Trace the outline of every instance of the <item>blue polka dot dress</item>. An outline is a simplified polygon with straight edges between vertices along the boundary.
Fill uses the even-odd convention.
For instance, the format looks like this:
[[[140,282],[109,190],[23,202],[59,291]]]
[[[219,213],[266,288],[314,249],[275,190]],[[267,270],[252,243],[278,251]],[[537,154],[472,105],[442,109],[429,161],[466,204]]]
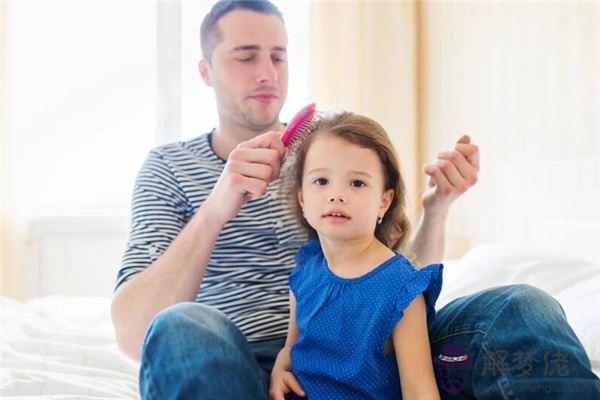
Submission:
[[[337,276],[329,270],[318,240],[312,240],[300,248],[296,256],[297,265],[289,276],[289,283],[297,302],[296,320],[299,336],[291,350],[292,372],[299,381],[309,400],[328,399],[401,399],[401,391],[395,354],[384,354],[385,343],[392,333],[396,323],[403,317],[403,310],[422,292],[426,303],[428,328],[436,315],[434,306],[441,290],[443,265],[433,264],[418,270],[401,254],[397,254],[362,276],[348,279]],[[293,394],[286,399],[297,398]]]

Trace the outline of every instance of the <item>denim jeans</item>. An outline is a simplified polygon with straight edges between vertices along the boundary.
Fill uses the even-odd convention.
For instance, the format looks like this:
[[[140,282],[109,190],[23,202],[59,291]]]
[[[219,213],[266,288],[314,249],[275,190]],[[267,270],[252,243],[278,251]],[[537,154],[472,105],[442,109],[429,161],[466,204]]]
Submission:
[[[437,312],[436,320],[430,331],[430,339],[433,363],[439,390],[443,399],[600,399],[600,382],[591,370],[590,362],[581,344],[568,324],[560,304],[546,293],[529,285],[510,285],[486,290],[454,300]],[[221,311],[196,303],[180,303],[164,310],[156,316],[149,328],[144,341],[140,374],[140,391],[143,399],[222,399],[243,400],[267,399],[270,373],[277,354],[284,344],[284,339],[248,343],[238,328]]]

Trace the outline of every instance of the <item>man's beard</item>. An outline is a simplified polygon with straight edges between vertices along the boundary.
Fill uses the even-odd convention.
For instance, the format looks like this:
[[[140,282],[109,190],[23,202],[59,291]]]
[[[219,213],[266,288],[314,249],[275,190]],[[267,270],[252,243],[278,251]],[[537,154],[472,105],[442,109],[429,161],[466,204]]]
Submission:
[[[246,126],[252,130],[258,132],[265,132],[268,130],[279,121],[279,116],[277,113],[272,120],[266,123],[253,120],[252,116],[242,112],[242,117]]]
[[[281,108],[267,121],[261,120],[253,115],[250,107],[246,108],[238,107],[238,115],[242,118],[244,126],[256,132],[262,133],[267,131],[279,122],[279,113]]]
[[[252,112],[254,108],[247,104],[235,102],[232,98],[224,99],[220,102],[221,111],[228,115],[229,120],[233,122],[242,128],[250,130],[260,134],[269,130],[279,122],[279,113],[282,107],[282,103],[280,106],[271,118],[267,117],[261,118],[257,116]]]

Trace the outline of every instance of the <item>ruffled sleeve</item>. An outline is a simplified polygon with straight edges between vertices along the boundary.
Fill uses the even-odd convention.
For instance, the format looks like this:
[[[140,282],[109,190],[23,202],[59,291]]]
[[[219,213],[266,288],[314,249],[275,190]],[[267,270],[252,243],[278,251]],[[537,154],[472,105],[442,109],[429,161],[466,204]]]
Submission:
[[[427,320],[427,325],[429,329],[435,320],[435,304],[440,294],[442,286],[442,278],[443,264],[431,264],[424,268],[412,270],[409,278],[405,285],[404,295],[400,298],[396,304],[396,321],[401,319],[405,310],[419,294],[423,293],[426,306]]]
[[[321,248],[320,243],[318,239],[314,239],[309,241],[302,246],[300,248],[297,252],[295,258],[296,262],[298,265],[306,263],[309,259],[321,252]]]
[[[295,297],[298,301],[298,289],[300,285],[305,279],[302,277],[305,266],[308,262],[316,256],[321,253],[321,247],[318,239],[314,239],[309,241],[302,246],[300,248],[295,255],[296,265],[289,276],[288,281],[290,288],[294,294]]]

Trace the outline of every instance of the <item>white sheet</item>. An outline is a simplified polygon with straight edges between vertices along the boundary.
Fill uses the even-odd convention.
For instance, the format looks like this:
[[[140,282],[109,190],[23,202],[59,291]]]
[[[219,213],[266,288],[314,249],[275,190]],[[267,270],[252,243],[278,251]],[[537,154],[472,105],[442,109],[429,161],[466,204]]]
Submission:
[[[139,366],[118,351],[110,318],[110,299],[99,298],[50,296],[36,299],[23,303],[5,298],[1,298],[2,316],[2,375],[0,393],[3,399],[22,399],[26,396],[37,399],[138,399],[137,377]]]
[[[116,345],[114,330],[110,320],[110,299],[102,298],[52,296],[39,298],[23,303],[1,297],[2,325],[1,357],[2,363],[0,394],[3,399],[23,400],[28,399],[139,399],[137,381],[139,365],[120,353]],[[528,283],[546,290],[560,301],[572,326],[595,364],[596,373],[600,372],[600,283],[600,266],[560,256],[536,253],[513,246],[493,244],[477,246],[461,259],[445,262],[444,285],[438,305],[440,307],[457,297],[489,287],[514,283]]]

